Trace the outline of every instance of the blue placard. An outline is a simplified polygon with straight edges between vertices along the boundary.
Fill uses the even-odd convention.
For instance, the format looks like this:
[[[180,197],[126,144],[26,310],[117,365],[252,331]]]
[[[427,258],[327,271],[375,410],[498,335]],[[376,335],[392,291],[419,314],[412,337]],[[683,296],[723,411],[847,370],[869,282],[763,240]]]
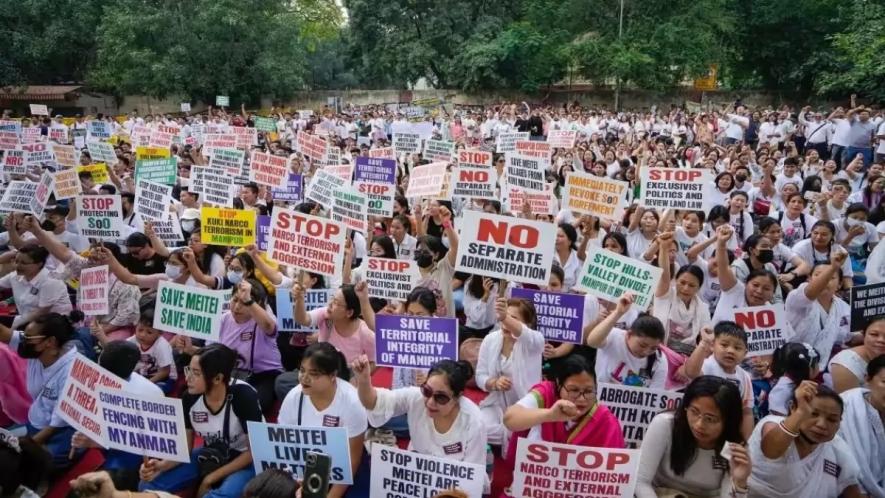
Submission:
[[[395,160],[360,156],[356,158],[354,175],[354,181],[363,181],[388,184],[395,184],[396,178],[397,164]]]
[[[409,316],[383,315],[376,315],[376,358],[378,366],[385,366],[424,369],[443,359],[458,360],[458,327],[456,318],[433,318]]]
[[[303,178],[301,174],[290,173],[287,182],[287,188],[274,188],[272,192],[274,200],[286,202],[301,202],[303,199]]]
[[[310,327],[304,327],[296,323],[294,319],[294,311],[290,289],[277,288],[276,293],[277,312],[276,314],[278,331],[283,332],[316,333],[318,329]],[[308,312],[315,309],[327,306],[331,291],[327,289],[312,289],[305,292],[305,307]]]
[[[301,427],[248,421],[249,442],[256,475],[270,468],[277,468],[291,473],[296,480],[303,479],[306,455],[309,452],[325,454],[331,456],[330,483],[351,485],[353,481],[350,459],[347,431],[344,427]]]

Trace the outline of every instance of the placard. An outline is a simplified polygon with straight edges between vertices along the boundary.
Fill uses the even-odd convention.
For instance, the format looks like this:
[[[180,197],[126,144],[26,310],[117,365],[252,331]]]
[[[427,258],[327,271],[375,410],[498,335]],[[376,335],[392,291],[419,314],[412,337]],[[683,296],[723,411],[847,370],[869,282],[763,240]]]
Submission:
[[[124,225],[122,217],[122,204],[120,195],[79,195],[77,199],[77,225],[82,237],[116,242],[124,238]]]
[[[505,209],[513,213],[523,213],[523,203],[528,202],[530,211],[533,215],[555,215],[558,210],[553,185],[547,184],[547,191],[542,193],[538,192],[524,192],[518,189],[505,185]]]
[[[356,191],[351,187],[343,187],[332,191],[332,200],[331,219],[344,224],[350,229],[363,233],[367,232],[367,196]]]
[[[477,464],[421,454],[380,444],[372,444],[371,479],[370,497],[410,497],[430,498],[443,491],[457,489],[465,493],[470,498],[482,498],[484,481],[487,477],[483,466]]]
[[[169,217],[165,220],[155,220],[150,223],[156,236],[168,247],[174,247],[185,241],[182,232],[178,215],[174,212],[170,212]]]
[[[224,107],[228,107],[230,102],[229,96],[216,95],[216,106]]]
[[[322,161],[326,159],[327,145],[326,139],[310,134],[303,130],[299,130],[297,134],[297,142],[298,150],[304,155],[316,161]]]
[[[565,130],[551,130],[548,134],[547,141],[551,147],[569,149],[573,148],[577,137],[577,131]]]
[[[405,301],[421,277],[416,261],[411,260],[368,257],[364,262],[362,267],[365,279],[368,285],[369,296],[392,301]]]
[[[21,135],[22,131],[22,125],[20,120],[0,119],[0,131],[8,132],[12,132],[17,136]]]
[[[280,469],[290,473],[296,481],[303,479],[307,453],[321,453],[331,457],[331,464],[329,482],[333,484],[344,484],[349,485],[353,483],[347,429],[343,427],[317,427],[295,426],[248,421],[248,436],[256,475],[270,468]]]
[[[638,481],[640,450],[588,447],[519,438],[517,444],[512,489],[512,497],[525,497],[558,496],[580,498],[632,498]]]
[[[674,168],[661,168],[647,167],[640,169],[640,187],[639,204],[644,207],[661,210],[668,209],[690,210],[708,212],[714,206],[710,190],[713,184],[714,171],[708,169],[694,168],[690,169]]]
[[[117,164],[118,160],[114,148],[111,144],[104,142],[88,142],[87,147],[93,162],[102,162],[112,166]]]
[[[31,115],[49,116],[49,112],[46,105],[36,104],[29,104],[30,111]]]
[[[53,144],[50,142],[39,142],[41,143],[23,144],[22,143],[21,148],[25,153],[25,165],[29,167],[36,166],[55,166],[55,156],[53,152]]]
[[[50,140],[59,144],[66,144],[70,143],[69,132],[67,128],[53,127],[48,130]]]
[[[10,131],[0,131],[0,150],[14,150],[18,148],[19,144],[19,139],[18,135],[14,132]]]
[[[635,259],[624,256],[596,246],[588,246],[586,250],[586,259],[577,282],[577,287],[594,296],[613,302],[617,302],[618,298],[626,292],[631,292],[634,296],[633,306],[642,311],[646,311],[651,303],[654,292],[662,273],[661,269]]]
[[[3,172],[12,175],[24,175],[28,173],[28,168],[25,163],[25,151],[20,149],[16,150],[6,150],[3,156]]]
[[[80,153],[74,146],[56,144],[53,148],[56,163],[60,166],[68,168],[74,168],[79,165]]]
[[[393,216],[393,211],[396,192],[396,186],[393,184],[385,184],[361,181],[356,181],[353,188],[359,193],[367,195],[367,214],[370,216],[382,216],[388,218]]]
[[[548,285],[550,272],[553,261],[556,228],[554,224],[473,211],[466,211],[461,221],[460,239],[455,270],[472,274],[543,286]]]
[[[73,169],[65,169],[54,173],[54,192],[56,200],[63,200],[75,197],[82,193],[82,185],[79,179],[77,170]]]
[[[171,157],[171,150],[168,148],[161,148],[144,146],[136,148],[136,159],[139,161],[146,160],[167,159]]]
[[[176,158],[168,158],[164,159],[136,160],[135,177],[136,182],[144,180],[169,185],[174,185],[177,178],[177,162]]]
[[[549,292],[524,288],[512,288],[511,297],[526,299],[534,305],[537,317],[537,330],[542,333],[548,341],[567,342],[577,344],[583,344],[584,303],[585,299],[583,295]]]
[[[456,318],[438,318],[391,315],[376,315],[376,363],[380,366],[400,367],[426,370],[436,362],[446,359],[458,360],[458,324]]]
[[[258,131],[267,132],[277,132],[276,122],[271,118],[260,116],[254,116],[253,119],[254,126]]]
[[[16,212],[29,213],[41,219],[42,211],[36,212],[32,211],[31,199],[34,197],[37,187],[36,183],[25,181],[11,181],[7,187],[0,202],[0,212]]]
[[[392,144],[394,149],[397,154],[410,153],[416,153],[421,151],[421,139],[420,135],[411,133],[393,133],[393,139]]]
[[[89,172],[94,183],[99,184],[105,184],[109,182],[109,176],[106,163],[94,163],[87,165],[79,166],[75,169],[78,173]]]
[[[308,187],[306,196],[308,200],[314,201],[327,208],[331,208],[333,204],[333,193],[337,190],[344,188],[347,181],[325,170],[320,169],[315,172]]]
[[[524,191],[544,192],[546,189],[546,180],[544,166],[541,159],[522,155],[523,154],[515,153],[506,153],[506,160],[505,179],[508,185],[512,186]]]
[[[734,322],[741,326],[747,334],[748,348],[746,358],[770,355],[779,347],[787,342],[787,337],[791,334],[787,334],[788,324],[783,304],[766,305],[754,307],[734,308]]]
[[[224,171],[226,174],[234,176],[241,174],[243,167],[246,151],[234,148],[215,148],[209,162],[210,168],[220,171]],[[261,152],[252,152],[255,154]]]
[[[106,447],[105,430],[102,426],[102,420],[99,414],[98,388],[103,387],[117,389],[122,389],[128,383],[121,379],[79,353],[75,356],[70,372],[59,396],[59,401],[55,412],[70,425],[96,443]]]
[[[136,190],[134,202],[134,206],[135,212],[141,215],[143,219],[150,220],[163,220],[169,217],[169,207],[172,203],[172,190],[174,188],[170,185],[165,185],[141,179],[136,181]]]
[[[39,127],[30,127],[28,128],[23,128],[21,131],[21,140],[22,144],[36,143],[42,139],[41,130]]]
[[[157,148],[167,149],[171,148],[174,141],[175,135],[171,133],[163,131],[159,129],[154,129],[150,136],[149,142],[149,146]]]
[[[516,153],[524,157],[531,157],[540,160],[544,169],[549,169],[551,164],[552,151],[552,147],[546,142],[534,140],[518,140],[515,145]]]
[[[475,168],[456,166],[452,171],[452,197],[492,200],[497,200],[497,172],[492,168]]]
[[[424,142],[423,158],[435,162],[439,161],[446,162],[453,162],[455,158],[455,142],[451,141],[429,139]]]
[[[272,191],[274,201],[293,202],[301,202],[303,199],[303,178],[301,174],[289,173],[285,188],[274,188]]]
[[[186,113],[191,111],[191,104],[188,102],[183,102],[181,103],[180,104],[180,111]]]
[[[851,330],[854,332],[862,332],[873,318],[881,315],[885,315],[885,282],[852,287],[850,295],[851,317]]]
[[[237,149],[237,136],[231,133],[214,133],[204,135],[204,143],[202,152],[204,156],[210,156],[214,155],[217,149]]]
[[[340,276],[344,255],[346,227],[341,223],[287,209],[278,208],[273,210],[268,246],[268,257],[280,263],[299,269],[334,277]]]
[[[632,448],[638,448],[643,440],[648,426],[654,416],[661,412],[675,410],[681,403],[683,394],[675,391],[606,383],[599,383],[597,395],[598,402],[608,408],[620,423],[625,442]],[[630,378],[624,378],[624,382],[630,382]]]
[[[48,170],[43,172],[34,192],[34,196],[30,200],[30,212],[37,213],[37,217],[42,219],[45,208],[54,190],[54,175]]]
[[[396,180],[397,164],[395,160],[373,158],[360,156],[356,158],[355,162],[354,181],[359,181],[389,184],[395,184]]]
[[[290,289],[280,287],[276,289],[277,319],[277,329],[281,332],[306,333],[313,333],[318,332],[318,327],[305,327],[295,321],[293,312],[294,306]],[[331,295],[336,291],[328,289],[311,289],[304,292],[305,311],[309,312],[315,309],[326,307]]]
[[[354,164],[345,163],[340,164],[332,164],[321,167],[323,170],[343,180],[346,184],[350,184],[352,180],[354,168]]]
[[[256,239],[256,211],[249,209],[233,209],[201,206],[201,223],[200,232],[202,244],[241,247],[254,244]]]
[[[368,152],[368,156],[371,158],[376,158],[389,159],[396,160],[396,153],[393,147],[385,147],[383,148],[370,149]]]
[[[565,183],[565,189],[562,197],[563,209],[582,214],[589,214],[600,218],[619,222],[623,220],[629,183],[621,181],[574,171],[568,174]]]
[[[287,157],[272,155],[257,151],[253,151],[251,156],[249,177],[251,181],[271,187],[283,188],[287,185],[289,170],[289,165]]]
[[[501,153],[516,152],[516,142],[522,140],[529,140],[530,136],[529,132],[511,132],[507,133],[499,133],[496,138],[496,152]]]
[[[99,387],[97,391],[100,420],[106,430],[105,447],[147,457],[186,463],[190,463],[190,452],[187,442],[182,399],[128,393],[120,390]]]
[[[234,184],[234,178],[219,171],[206,167],[193,168],[189,191],[201,195],[200,200],[204,202],[221,206],[230,206],[232,202],[231,190]]]
[[[269,234],[271,218],[269,215],[257,215],[257,229],[256,246],[258,247],[259,251],[266,252],[267,248],[267,239]]]
[[[458,156],[457,161],[459,166],[463,167],[482,168],[491,168],[493,165],[493,155],[491,152],[475,149],[463,149],[458,151]]]
[[[186,285],[182,285],[169,281],[160,281],[158,286],[153,327],[158,330],[216,342],[220,341],[220,332],[223,308],[227,291],[210,290]]]
[[[406,193],[408,198],[416,198],[427,197],[434,198],[439,197],[443,193],[448,173],[447,168],[449,163],[443,162],[437,162],[424,165],[413,168],[409,176],[409,181]]]

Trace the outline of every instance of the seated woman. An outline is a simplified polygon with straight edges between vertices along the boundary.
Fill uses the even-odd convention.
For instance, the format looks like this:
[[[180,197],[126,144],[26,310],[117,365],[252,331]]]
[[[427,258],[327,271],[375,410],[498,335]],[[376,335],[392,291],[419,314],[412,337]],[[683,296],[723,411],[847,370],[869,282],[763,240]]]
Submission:
[[[810,381],[804,381],[796,388],[788,417],[770,415],[762,419],[756,426],[748,442],[750,457],[753,465],[748,484],[750,497],[771,497],[834,498],[839,497],[854,498],[863,496],[859,487],[858,464],[844,440],[835,437],[839,428],[844,408],[842,399],[830,389]]]
[[[642,443],[637,487],[635,492],[636,498],[655,498],[663,488],[696,496],[738,497],[746,495],[750,464],[748,453],[742,445],[741,426],[742,397],[734,384],[720,377],[705,375],[695,378],[685,389],[683,400],[675,412],[660,413],[651,421]],[[728,445],[732,455],[729,462],[723,462],[720,453]]]
[[[885,314],[871,318],[863,331],[863,343],[858,346],[840,351],[830,360],[829,369],[832,379],[833,388],[838,394],[856,387],[865,387],[868,362],[881,355],[885,354]]]
[[[868,388],[855,388],[841,393],[845,406],[842,423],[839,429],[839,434],[846,442],[854,455],[859,467],[859,479],[862,490],[871,498],[885,498],[885,424],[885,374],[885,353],[871,360],[868,364],[866,378]]]

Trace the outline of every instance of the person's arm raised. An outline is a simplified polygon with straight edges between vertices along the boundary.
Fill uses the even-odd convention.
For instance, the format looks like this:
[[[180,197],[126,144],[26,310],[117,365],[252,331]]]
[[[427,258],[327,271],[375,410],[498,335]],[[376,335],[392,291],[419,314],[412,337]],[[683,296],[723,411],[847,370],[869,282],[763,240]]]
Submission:
[[[587,336],[586,341],[586,345],[591,347],[598,348],[603,345],[614,326],[622,316],[628,312],[634,301],[634,296],[630,293],[625,293],[618,299],[616,309],[597,325],[593,329]]]
[[[246,309],[249,314],[255,321],[259,328],[267,335],[271,336],[275,334],[276,330],[276,323],[273,317],[266,311],[265,307],[253,300],[251,294],[252,286],[249,281],[244,279],[236,286],[236,294],[239,301]]]
[[[831,255],[831,263],[827,265],[825,270],[816,276],[812,276],[809,283],[804,290],[806,298],[812,301],[818,298],[828,286],[830,281],[846,261],[847,255],[845,251],[839,250]]]
[[[445,207],[440,207],[440,211],[443,222],[444,233],[445,233],[449,240],[449,249],[446,255],[449,263],[452,267],[455,267],[457,262],[457,255],[459,244],[459,236],[452,223],[452,218],[453,214]]]
[[[296,322],[305,327],[309,327],[311,323],[311,318],[307,311],[306,311],[304,290],[300,284],[296,284],[291,290],[291,294],[293,302],[293,314]]]
[[[727,245],[734,231],[729,224],[720,226],[717,230],[716,237],[717,244],[716,253],[716,260],[721,289],[723,292],[728,291],[734,287],[738,282],[728,260]]]
[[[362,313],[362,318],[368,328],[375,332],[376,329],[374,309],[371,306],[368,290],[368,283],[364,280],[357,284],[354,289],[359,300]]]
[[[54,235],[42,229],[39,223],[31,216],[26,216],[23,221],[22,228],[32,233],[42,247],[46,248],[50,254],[62,263],[68,263],[74,255],[73,251],[56,238]],[[9,235],[12,236],[11,230]]]
[[[282,277],[282,273],[276,269],[272,268],[264,259],[261,253],[253,243],[252,245],[246,246],[245,249],[252,259],[255,265],[257,271],[264,275],[273,285],[277,286],[281,284],[283,279]]]
[[[366,355],[361,355],[351,363],[351,368],[355,375],[359,398],[364,407],[368,410],[373,410],[377,403],[377,393],[375,388],[371,383],[371,363]]]
[[[800,436],[799,431],[801,425],[807,418],[811,417],[813,409],[811,404],[817,393],[817,385],[814,381],[805,380],[797,387],[795,393],[795,405],[790,414],[779,424],[771,424],[775,427],[767,426],[762,428],[761,449],[764,456],[769,459],[775,460],[781,458],[788,450],[796,438]]]
[[[657,286],[655,297],[662,298],[669,294],[671,286],[670,251],[671,246],[675,243],[673,235],[673,232],[665,232],[658,236],[658,265],[661,269],[662,273]]]

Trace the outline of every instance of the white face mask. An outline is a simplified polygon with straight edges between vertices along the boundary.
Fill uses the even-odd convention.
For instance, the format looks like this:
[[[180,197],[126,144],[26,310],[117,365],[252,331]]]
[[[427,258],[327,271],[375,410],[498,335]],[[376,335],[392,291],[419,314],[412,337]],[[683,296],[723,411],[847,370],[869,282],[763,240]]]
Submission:
[[[861,220],[854,219],[855,218],[850,218],[846,218],[846,222],[847,226],[851,227],[858,226],[862,226],[865,222]]]
[[[231,283],[235,285],[241,282],[243,278],[243,272],[237,272],[228,270],[227,274],[227,278]]]
[[[193,232],[195,228],[195,221],[190,220],[186,220],[181,222],[181,227],[183,231],[188,232]]]
[[[166,276],[170,279],[176,279],[181,276],[183,271],[182,267],[171,265],[167,265],[165,271]]]

